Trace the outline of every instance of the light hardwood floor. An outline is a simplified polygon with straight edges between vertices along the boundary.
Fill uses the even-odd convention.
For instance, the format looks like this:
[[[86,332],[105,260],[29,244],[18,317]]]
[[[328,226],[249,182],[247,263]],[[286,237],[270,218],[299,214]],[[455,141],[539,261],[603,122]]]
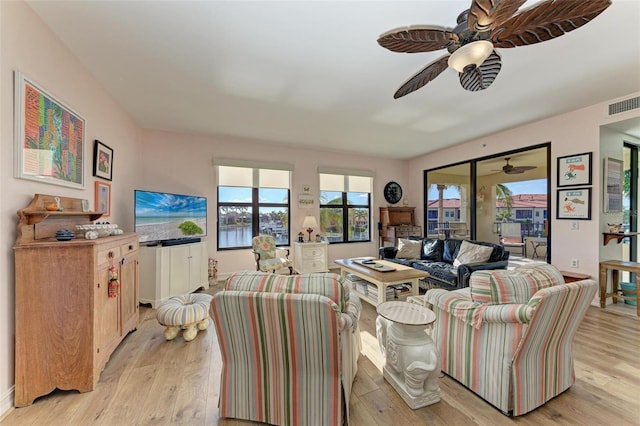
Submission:
[[[574,342],[576,382],[568,391],[527,415],[514,418],[507,417],[446,375],[440,381],[442,400],[436,404],[416,410],[409,409],[389,384],[384,381],[381,371],[383,363],[375,337],[375,308],[365,302],[360,322],[363,346],[358,372],[351,395],[351,426],[390,425],[499,425],[516,423],[524,425],[558,424],[587,425],[640,425],[640,321],[635,317],[617,313],[615,309],[590,308]],[[219,389],[220,357],[213,325],[187,344],[180,336],[172,341],[165,341],[152,309],[141,305],[139,329],[129,335],[112,356],[95,391],[82,394],[72,391],[57,391],[36,400],[33,405],[13,410],[0,423],[4,425],[164,425],[173,424],[196,425],[248,425],[256,423],[218,418],[217,402]]]

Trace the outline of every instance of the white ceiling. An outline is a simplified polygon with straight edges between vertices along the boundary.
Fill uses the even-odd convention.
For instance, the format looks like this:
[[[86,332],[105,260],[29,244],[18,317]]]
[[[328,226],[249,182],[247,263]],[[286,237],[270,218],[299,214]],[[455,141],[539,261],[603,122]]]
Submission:
[[[458,13],[469,7],[470,1],[112,1],[95,0],[59,1],[27,1],[30,5],[141,127],[209,135],[228,135],[326,150],[358,152],[390,158],[409,158],[543,118],[640,91],[640,0],[618,0],[589,24],[556,39],[534,45],[500,50],[503,68],[491,88],[474,94],[461,88],[455,71],[448,69],[422,89],[395,101],[392,94],[406,79],[445,52],[403,54],[390,52],[377,45],[376,38],[387,30],[411,24],[429,24],[454,27]]]

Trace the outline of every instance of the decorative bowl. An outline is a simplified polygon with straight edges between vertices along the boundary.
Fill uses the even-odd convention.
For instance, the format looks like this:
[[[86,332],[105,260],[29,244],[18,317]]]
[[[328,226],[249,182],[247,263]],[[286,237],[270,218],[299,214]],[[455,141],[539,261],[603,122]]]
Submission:
[[[76,229],[85,233],[85,237],[87,231],[93,231],[97,233],[98,237],[106,237],[112,235],[114,231],[118,228],[118,224],[87,224],[83,225],[76,225]]]
[[[62,229],[58,231],[57,231],[55,235],[55,238],[59,241],[68,241],[74,238],[76,236],[73,232],[66,229]]]

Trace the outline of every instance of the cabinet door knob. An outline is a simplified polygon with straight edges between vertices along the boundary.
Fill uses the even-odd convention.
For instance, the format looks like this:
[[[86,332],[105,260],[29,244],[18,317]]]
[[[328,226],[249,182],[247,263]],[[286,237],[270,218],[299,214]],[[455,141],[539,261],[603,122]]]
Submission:
[[[133,245],[129,245],[129,250],[133,250],[134,246]]]

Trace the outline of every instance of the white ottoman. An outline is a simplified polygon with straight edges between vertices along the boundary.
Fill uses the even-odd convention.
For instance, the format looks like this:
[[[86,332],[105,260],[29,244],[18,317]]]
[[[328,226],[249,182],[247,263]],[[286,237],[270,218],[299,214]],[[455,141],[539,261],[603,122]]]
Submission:
[[[184,329],[183,338],[187,341],[193,340],[196,336],[199,330],[205,330],[209,324],[209,312],[212,296],[207,294],[186,294],[172,297],[158,307],[156,317],[159,323],[165,327],[164,336],[167,340],[171,340],[175,338],[181,329]]]

